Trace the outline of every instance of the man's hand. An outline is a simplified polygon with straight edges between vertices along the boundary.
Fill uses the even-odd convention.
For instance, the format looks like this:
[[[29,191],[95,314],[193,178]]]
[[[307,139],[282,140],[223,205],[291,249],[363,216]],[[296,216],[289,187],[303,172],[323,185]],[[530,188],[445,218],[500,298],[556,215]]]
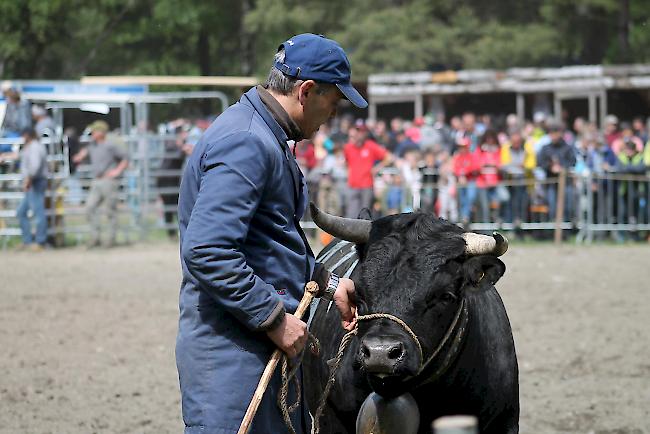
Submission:
[[[28,177],[24,179],[23,184],[23,191],[27,192],[31,187],[31,178]]]
[[[78,152],[73,156],[72,161],[73,163],[78,164],[82,162],[88,155],[88,148],[84,147]]]
[[[117,166],[107,171],[104,175],[104,177],[110,179],[114,179],[120,176],[121,176],[124,171],[128,166],[128,161],[126,160],[121,160]]]
[[[553,163],[553,164],[551,167],[551,172],[555,174],[559,174],[561,172],[562,168],[562,166],[558,163]]]
[[[306,344],[308,336],[307,327],[306,323],[302,321],[293,315],[287,313],[280,324],[271,330],[267,331],[268,337],[273,341],[276,346],[286,353],[288,357],[292,358],[297,356]]]
[[[108,179],[114,179],[120,176],[121,172],[122,171],[117,170],[117,168],[113,168],[105,172],[104,177]]]
[[[340,278],[338,286],[334,294],[333,300],[341,315],[343,328],[349,331],[353,330],[356,324],[355,284],[350,278]]]

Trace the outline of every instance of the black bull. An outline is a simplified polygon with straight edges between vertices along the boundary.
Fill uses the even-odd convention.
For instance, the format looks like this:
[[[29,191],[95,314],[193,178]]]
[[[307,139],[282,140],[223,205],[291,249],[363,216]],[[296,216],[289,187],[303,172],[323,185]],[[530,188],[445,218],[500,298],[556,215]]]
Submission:
[[[342,276],[347,275],[355,281],[359,314],[386,313],[402,319],[418,338],[423,355],[419,354],[418,344],[403,327],[391,320],[377,319],[360,322],[358,334],[347,349],[320,421],[320,433],[353,433],[359,408],[371,390],[389,397],[408,391],[414,396],[421,413],[420,431],[428,433],[433,419],[444,415],[469,414],[478,416],[480,433],[517,433],[519,417],[518,369],[511,327],[502,301],[493,284],[505,273],[505,265],[493,254],[470,254],[462,230],[455,225],[426,214],[414,213],[386,217],[367,224],[361,238],[349,235],[348,220],[341,231],[325,222],[328,232],[354,240],[354,244],[337,239],[324,248],[319,257],[330,270]],[[321,342],[320,354],[308,351],[304,361],[306,398],[313,414],[317,407],[343,335],[338,311],[323,300],[313,314],[310,330]]]

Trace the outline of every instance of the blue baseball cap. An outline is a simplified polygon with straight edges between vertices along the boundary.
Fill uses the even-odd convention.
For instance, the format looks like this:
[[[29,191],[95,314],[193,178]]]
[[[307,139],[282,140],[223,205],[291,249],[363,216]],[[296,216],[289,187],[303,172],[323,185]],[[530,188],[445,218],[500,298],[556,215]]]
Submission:
[[[351,69],[349,61],[344,51],[338,43],[321,35],[306,33],[294,36],[280,45],[277,51],[284,49],[285,57],[283,62],[276,61],[273,66],[286,75],[303,80],[312,80],[323,83],[335,84],[342,93],[351,103],[360,108],[368,107],[368,103],[352,85],[350,81]]]

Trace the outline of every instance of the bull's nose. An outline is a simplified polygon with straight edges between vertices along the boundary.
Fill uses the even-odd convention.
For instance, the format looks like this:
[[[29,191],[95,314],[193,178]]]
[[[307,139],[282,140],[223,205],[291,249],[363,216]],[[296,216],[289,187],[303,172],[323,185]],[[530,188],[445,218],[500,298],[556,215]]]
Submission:
[[[395,366],[398,362],[404,358],[405,354],[405,348],[403,343],[395,341],[388,341],[372,338],[362,340],[360,348],[360,358],[365,368],[369,372],[380,374],[392,374]]]

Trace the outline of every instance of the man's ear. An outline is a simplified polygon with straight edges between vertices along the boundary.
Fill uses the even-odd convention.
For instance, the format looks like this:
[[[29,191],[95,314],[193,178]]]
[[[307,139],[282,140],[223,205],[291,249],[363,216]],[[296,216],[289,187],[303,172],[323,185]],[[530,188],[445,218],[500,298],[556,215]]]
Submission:
[[[470,285],[475,286],[481,282],[486,281],[491,285],[494,285],[501,277],[505,272],[506,268],[504,263],[496,257],[488,255],[480,255],[466,260],[463,265],[463,271],[465,282]]]
[[[314,92],[316,84],[314,80],[305,80],[298,88],[298,99],[301,105],[304,105],[307,98],[310,92]]]

